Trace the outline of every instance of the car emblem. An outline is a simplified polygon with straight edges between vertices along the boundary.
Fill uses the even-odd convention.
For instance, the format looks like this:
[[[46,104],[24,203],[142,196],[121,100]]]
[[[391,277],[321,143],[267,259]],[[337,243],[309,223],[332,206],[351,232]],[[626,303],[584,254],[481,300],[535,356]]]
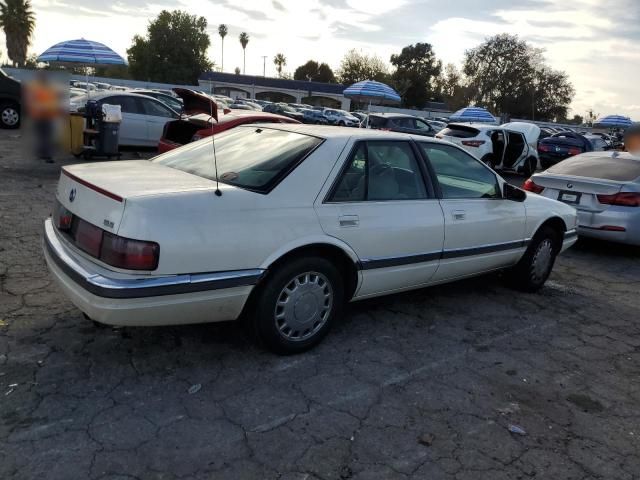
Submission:
[[[76,189],[74,188],[72,188],[69,193],[69,201],[72,202],[75,200],[76,196]]]
[[[573,184],[571,183],[567,183],[567,188],[571,189],[573,188]]]

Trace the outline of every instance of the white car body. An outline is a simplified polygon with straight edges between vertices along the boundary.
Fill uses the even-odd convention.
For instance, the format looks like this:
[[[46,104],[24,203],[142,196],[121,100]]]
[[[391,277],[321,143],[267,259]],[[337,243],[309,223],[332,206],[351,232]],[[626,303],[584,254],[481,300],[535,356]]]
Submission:
[[[325,108],[322,112],[329,122],[329,123],[333,125],[354,127],[359,126],[360,120],[356,117],[345,111],[336,109]]]
[[[212,162],[209,137],[148,161],[122,161],[64,166],[56,193],[57,202],[77,218],[114,236],[157,242],[160,251],[157,268],[149,271],[134,271],[113,267],[81,250],[48,219],[45,223],[45,257],[54,278],[77,307],[95,321],[116,325],[162,325],[233,320],[239,317],[253,290],[260,287],[272,270],[294,254],[312,249],[344,262],[345,283],[353,282],[344,299],[354,301],[447,282],[513,266],[523,257],[532,238],[546,224],[558,230],[558,253],[575,243],[576,211],[568,205],[530,193],[518,201],[502,197],[506,182],[484,165],[446,142],[398,133],[326,127],[320,131],[313,125],[265,125],[241,126],[216,136],[216,148],[222,148],[226,134],[310,136],[321,142],[267,194],[221,182],[218,197],[214,180],[166,166],[186,155]],[[498,198],[444,198],[441,181],[425,180],[422,165],[411,181],[410,188],[425,189],[423,198],[411,200],[397,186],[390,200],[344,201],[340,189],[350,173],[345,166],[365,144],[369,150],[387,148],[391,159],[414,148],[459,152],[494,183]],[[404,177],[409,170],[393,167],[393,173]],[[242,175],[221,170],[221,179]],[[412,150],[417,166],[427,161]],[[385,191],[389,185],[381,183],[375,190]],[[224,163],[219,150],[218,167]]]
[[[179,118],[179,114],[171,109],[163,103],[151,97],[130,92],[115,92],[111,90],[107,92],[103,91],[94,94],[74,97],[70,100],[70,111],[77,111],[85,106],[87,100],[95,100],[107,104],[121,106],[122,118],[119,131],[119,146],[150,147],[157,146],[166,123]]]
[[[537,149],[537,144],[540,133],[540,128],[534,124],[522,122],[513,122],[499,126],[483,123],[452,123],[435,136],[460,146],[476,157],[497,170],[514,171],[529,176],[540,167]],[[449,134],[451,129],[459,129],[461,133],[467,130],[471,133],[467,136],[458,136]]]

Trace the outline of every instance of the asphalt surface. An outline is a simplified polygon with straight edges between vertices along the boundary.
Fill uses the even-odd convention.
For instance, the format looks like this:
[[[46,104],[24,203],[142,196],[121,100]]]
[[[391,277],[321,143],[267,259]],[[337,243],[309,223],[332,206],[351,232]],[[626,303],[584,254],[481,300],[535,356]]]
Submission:
[[[41,253],[41,222],[49,214],[60,165],[44,165],[19,152],[19,132],[0,131],[0,479],[333,479],[640,479],[640,249],[582,240],[559,259],[547,285],[538,295],[513,292],[498,274],[351,305],[343,319],[317,349],[299,356],[277,357],[251,344],[235,323],[163,328],[98,328],[69,303],[50,280]]]

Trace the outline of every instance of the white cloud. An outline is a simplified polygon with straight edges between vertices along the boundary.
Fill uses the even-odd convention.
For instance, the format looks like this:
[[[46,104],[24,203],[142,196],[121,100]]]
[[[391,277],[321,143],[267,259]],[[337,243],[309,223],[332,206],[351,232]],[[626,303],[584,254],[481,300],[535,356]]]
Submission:
[[[336,69],[345,52],[353,47],[386,60],[406,44],[418,41],[430,41],[439,57],[446,62],[459,63],[466,49],[473,47],[485,37],[499,33],[516,33],[539,47],[545,48],[548,61],[555,68],[567,71],[578,92],[572,108],[581,115],[590,106],[603,113],[624,112],[640,118],[635,82],[640,75],[640,54],[632,37],[640,38],[638,22],[620,20],[624,11],[639,16],[637,2],[629,0],[608,1],[606,9],[600,0],[583,0],[569,5],[565,0],[540,0],[541,9],[532,7],[533,0],[518,2],[446,2],[426,0],[279,0],[275,3],[267,0],[245,0],[241,2],[202,0],[118,0],[107,5],[96,0],[32,0],[38,20],[32,50],[36,54],[59,41],[83,37],[105,43],[124,56],[134,34],[144,34],[148,22],[164,8],[181,9],[203,16],[209,20],[212,45],[209,54],[214,61],[220,63],[220,39],[216,31],[218,23],[226,23],[230,30],[225,40],[225,71],[242,65],[242,51],[237,35],[245,30],[251,37],[247,50],[247,74],[262,74],[262,55],[267,55],[267,74],[274,75],[273,56],[281,51],[288,58],[288,72],[311,58],[328,63]],[[4,36],[0,40],[0,52],[4,52]],[[627,28],[625,37],[618,29]]]

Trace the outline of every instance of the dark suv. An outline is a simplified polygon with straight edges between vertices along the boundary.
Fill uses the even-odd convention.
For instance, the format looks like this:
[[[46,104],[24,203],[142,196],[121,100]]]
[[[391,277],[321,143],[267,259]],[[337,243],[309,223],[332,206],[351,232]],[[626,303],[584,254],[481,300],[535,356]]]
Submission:
[[[20,124],[21,108],[21,86],[20,82],[10,77],[0,68],[0,127],[5,128],[18,128]]]
[[[424,120],[418,117],[404,114],[386,113],[373,113],[369,115],[369,124],[370,128],[425,136],[434,137],[437,131]]]

